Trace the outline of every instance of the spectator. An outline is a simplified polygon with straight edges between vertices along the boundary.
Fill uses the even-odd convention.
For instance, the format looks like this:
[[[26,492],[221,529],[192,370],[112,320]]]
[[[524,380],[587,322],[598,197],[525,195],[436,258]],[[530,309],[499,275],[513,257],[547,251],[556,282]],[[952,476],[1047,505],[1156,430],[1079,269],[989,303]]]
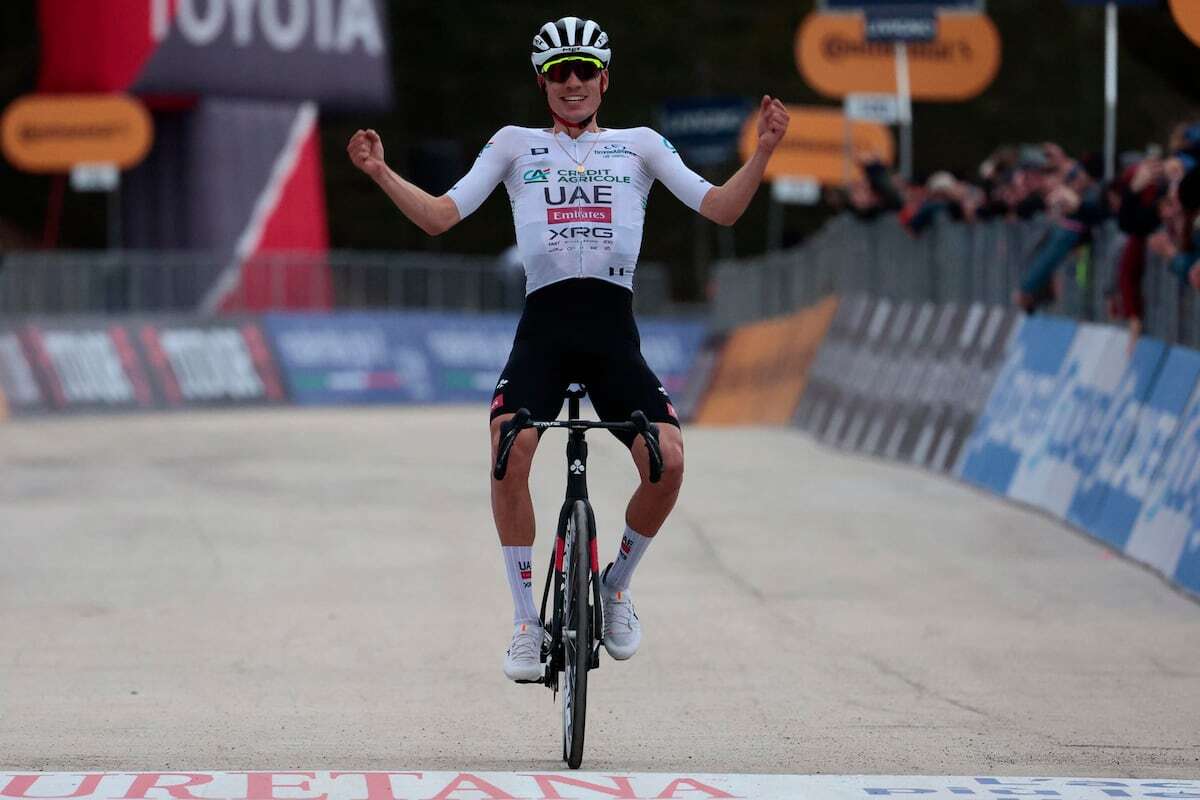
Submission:
[[[849,208],[859,219],[875,219],[883,213],[897,211],[900,222],[913,236],[919,236],[940,218],[966,222],[991,219],[1024,220],[1044,215],[1053,224],[1024,274],[1013,300],[1029,313],[1055,300],[1060,283],[1055,272],[1072,250],[1090,242],[1094,228],[1115,217],[1126,238],[1119,257],[1115,284],[1107,291],[1110,317],[1128,320],[1134,340],[1144,327],[1145,300],[1141,288],[1150,252],[1168,260],[1170,271],[1200,290],[1200,118],[1178,124],[1171,130],[1166,157],[1150,148],[1146,154],[1124,154],[1120,177],[1105,184],[1102,158],[1094,152],[1076,160],[1055,142],[999,147],[980,165],[975,182],[962,180],[946,170],[908,183],[889,173],[879,159],[870,155],[859,159],[864,175],[843,190],[826,192],[827,202]]]
[[[1180,280],[1184,280],[1200,291],[1200,233],[1197,229],[1200,215],[1200,167],[1193,167],[1177,181],[1171,181],[1169,190],[1159,204],[1159,213],[1163,221],[1163,228],[1151,236],[1149,242],[1151,249],[1168,263],[1168,267]],[[1169,180],[1171,159],[1164,168]]]
[[[940,171],[933,174],[925,183],[925,188],[914,210],[906,219],[902,218],[912,234],[919,235],[940,216],[944,215],[957,221],[973,221],[975,210],[980,203],[970,190],[950,173],[945,171]]]
[[[852,181],[848,188],[848,200],[855,214],[861,219],[873,219],[884,212],[901,210],[902,199],[882,161],[874,154],[866,154],[858,159],[865,178]]]
[[[1024,276],[1019,290],[1014,295],[1014,302],[1029,313],[1056,298],[1054,272],[1073,248],[1091,241],[1092,229],[1110,217],[1112,212],[1106,191],[1097,179],[1102,166],[1097,158],[1091,157],[1082,162],[1069,158],[1059,145],[1048,142],[1041,145],[1040,154],[1031,151],[1029,158],[1042,163],[1040,188],[1048,214],[1055,224]]]

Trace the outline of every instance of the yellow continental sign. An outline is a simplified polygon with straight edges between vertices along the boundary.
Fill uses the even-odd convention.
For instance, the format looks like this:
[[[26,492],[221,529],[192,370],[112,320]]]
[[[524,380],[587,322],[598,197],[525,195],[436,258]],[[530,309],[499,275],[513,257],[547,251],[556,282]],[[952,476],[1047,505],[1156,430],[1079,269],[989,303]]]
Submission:
[[[853,178],[860,175],[859,167],[846,163],[847,133],[846,118],[839,108],[788,105],[790,119],[788,130],[772,156],[765,173],[768,181],[778,177],[808,176],[824,184],[843,185],[848,175]],[[882,124],[853,120],[849,127],[851,159],[870,153],[889,165],[894,162],[894,144],[891,132]],[[740,141],[740,150],[743,160],[749,159],[757,146],[757,112],[744,123]]]
[[[894,48],[891,43],[866,41],[864,15],[811,13],[802,21],[795,38],[795,59],[801,75],[811,87],[828,96],[841,97],[851,93],[894,93],[897,89]],[[912,97],[918,101],[957,101],[970,99],[981,93],[993,81],[1001,62],[1001,40],[995,25],[986,15],[973,13],[944,13],[939,15],[937,38],[929,43],[909,43],[907,50]]]
[[[1170,0],[1170,8],[1173,16],[1178,26],[1193,43],[1200,47],[1200,0]]]
[[[152,143],[153,127],[151,116],[139,101],[126,95],[104,94],[100,95],[29,95],[19,98],[9,105],[0,121],[0,140],[5,158],[17,168],[28,172],[49,173],[64,172],[81,163],[111,163],[121,168],[133,167],[144,158]]]

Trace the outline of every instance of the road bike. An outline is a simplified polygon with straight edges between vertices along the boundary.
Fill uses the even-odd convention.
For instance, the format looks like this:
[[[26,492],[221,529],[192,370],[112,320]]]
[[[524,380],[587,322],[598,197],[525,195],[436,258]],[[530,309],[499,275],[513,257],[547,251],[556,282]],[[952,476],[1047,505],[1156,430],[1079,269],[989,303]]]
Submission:
[[[656,484],[662,477],[662,460],[657,425],[649,422],[643,412],[635,411],[628,422],[602,422],[579,419],[579,400],[586,395],[586,386],[566,392],[569,408],[567,421],[535,421],[524,407],[502,425],[493,474],[498,481],[505,477],[509,455],[517,434],[528,427],[541,431],[553,428],[568,428],[566,497],[559,515],[553,558],[549,564],[539,613],[544,634],[541,652],[543,678],[524,682],[548,686],[556,696],[562,684],[563,758],[571,769],[579,769],[583,756],[588,672],[598,667],[603,625],[595,518],[588,499],[586,481],[587,445],[584,436],[589,429],[603,429],[632,432],[642,437],[649,453],[649,479]],[[553,585],[552,615],[547,618],[547,606]]]

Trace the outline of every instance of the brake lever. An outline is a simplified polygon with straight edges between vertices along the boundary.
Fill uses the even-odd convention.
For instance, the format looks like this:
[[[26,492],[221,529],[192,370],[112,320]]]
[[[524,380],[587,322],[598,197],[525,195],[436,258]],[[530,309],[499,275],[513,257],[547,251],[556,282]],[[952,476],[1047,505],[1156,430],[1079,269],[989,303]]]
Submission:
[[[507,464],[511,449],[519,432],[527,427],[531,416],[528,409],[520,408],[511,419],[506,421],[501,424],[499,441],[497,451],[497,457],[493,472],[494,478],[499,481],[504,479],[507,471]]]
[[[659,483],[663,470],[663,464],[659,440],[659,429],[657,424],[649,422],[644,413],[639,410],[632,413],[631,420],[637,430],[638,434],[642,436],[646,444],[649,457],[649,479],[651,483]]]

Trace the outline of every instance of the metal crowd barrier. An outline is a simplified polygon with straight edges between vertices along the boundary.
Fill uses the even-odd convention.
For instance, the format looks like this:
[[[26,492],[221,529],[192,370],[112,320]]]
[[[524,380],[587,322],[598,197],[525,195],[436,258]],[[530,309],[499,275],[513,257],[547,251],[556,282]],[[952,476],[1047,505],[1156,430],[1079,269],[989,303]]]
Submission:
[[[267,271],[272,310],[285,307],[285,294],[296,300],[296,274],[310,275],[310,286],[300,288],[299,297],[313,301],[332,292],[334,309],[371,309],[410,308],[485,312],[520,310],[524,297],[524,276],[520,265],[509,265],[496,258],[429,253],[334,251],[325,254],[280,253],[255,256],[256,267]],[[0,314],[156,313],[196,311],[206,291],[229,262],[218,254],[201,252],[123,251],[15,251],[0,254]],[[635,309],[640,313],[656,315],[696,312],[671,303],[669,277],[662,264],[640,264],[635,279]],[[325,269],[296,269],[311,266],[329,267]]]
[[[967,224],[941,219],[915,238],[891,215],[866,222],[847,214],[834,218],[802,245],[756,258],[720,262],[714,267],[713,324],[717,331],[809,306],[828,294],[866,293],[898,300],[928,300],[939,302],[1009,304],[1024,272],[1050,228],[1048,220],[1013,222],[996,220]],[[1056,273],[1063,291],[1047,312],[1089,321],[1107,321],[1106,294],[1116,290],[1116,269],[1125,237],[1112,222],[1094,231],[1093,241],[1067,258]],[[1200,348],[1200,299],[1194,289],[1178,280],[1156,256],[1149,255],[1144,282],[1146,332],[1169,342]]]

